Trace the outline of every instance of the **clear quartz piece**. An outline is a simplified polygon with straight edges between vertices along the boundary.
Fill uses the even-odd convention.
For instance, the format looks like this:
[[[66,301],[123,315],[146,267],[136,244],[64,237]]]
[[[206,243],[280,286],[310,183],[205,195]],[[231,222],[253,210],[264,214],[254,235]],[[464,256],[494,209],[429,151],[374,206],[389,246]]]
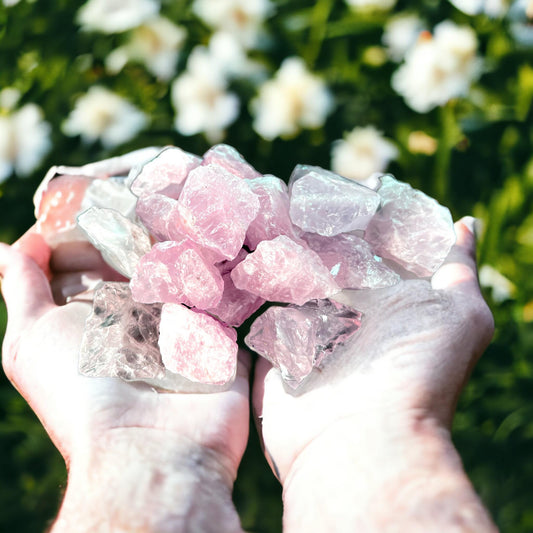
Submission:
[[[392,259],[406,269],[420,277],[429,277],[440,267],[456,240],[451,214],[448,209],[442,206],[435,200],[418,190],[413,189],[409,184],[400,182],[387,174],[381,178],[381,185],[378,192],[382,199],[382,206],[369,223],[364,236],[365,240],[370,243],[377,254],[384,258]]]
[[[84,211],[91,207],[97,207],[114,209],[124,216],[132,220],[135,220],[135,210],[137,199],[131,192],[126,185],[124,178],[110,178],[105,180],[101,179],[95,179],[91,181],[84,195],[80,211]]]
[[[78,215],[78,225],[87,235],[90,241],[102,254],[103,259],[114,269],[130,279],[133,274],[136,266],[141,257],[150,251],[151,247],[150,237],[144,228],[128,219],[113,209],[92,207]]]
[[[361,326],[362,314],[355,309],[330,300],[311,300],[302,306],[290,305],[285,307],[271,306],[254,321],[245,340],[247,346],[271,362],[274,367],[279,368],[284,381],[293,388],[297,388],[314,369],[320,365],[324,358],[334,352],[336,347],[345,343]]]
[[[289,184],[290,194],[290,215],[292,222],[306,232],[317,233],[324,236],[331,236],[356,230],[364,229],[380,205],[380,196],[374,191],[358,183],[318,167],[302,165],[297,165],[291,176]]]

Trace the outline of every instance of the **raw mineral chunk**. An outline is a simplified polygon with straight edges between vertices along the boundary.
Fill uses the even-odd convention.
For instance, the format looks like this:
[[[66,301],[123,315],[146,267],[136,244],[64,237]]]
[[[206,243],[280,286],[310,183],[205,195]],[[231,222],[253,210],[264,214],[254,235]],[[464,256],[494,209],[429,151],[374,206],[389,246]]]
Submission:
[[[353,234],[342,234],[328,238],[316,234],[306,233],[303,237],[311,249],[315,251],[329,270],[339,287],[343,289],[352,289],[381,288],[393,285],[400,281],[400,276],[383,263],[373,252],[370,245],[362,239]]]
[[[222,144],[218,144],[209,149],[203,156],[203,165],[217,164],[236,176],[245,179],[252,179],[261,176],[261,174],[245,161],[244,157],[234,148],[228,145]]]
[[[145,303],[151,303],[156,302],[184,304],[202,309],[215,306],[220,302],[224,286],[223,280],[217,268],[206,259],[199,248],[189,240],[184,239],[179,242],[166,242],[156,243],[150,251],[140,259],[130,283],[133,298],[137,301]]]
[[[311,232],[326,236],[330,236],[365,228],[368,222],[377,209],[380,203],[380,197],[376,192],[358,183],[317,167],[298,165],[293,172],[290,179],[290,214],[292,222],[307,232]]]
[[[131,191],[137,196],[156,193],[164,194],[174,199],[178,198],[188,173],[202,162],[202,158],[186,152],[176,147],[168,147],[159,153],[154,159],[132,171],[128,179],[131,183]]]
[[[42,235],[49,245],[55,244],[64,240],[85,240],[85,235],[76,228],[76,217],[79,212],[86,190],[94,179],[84,176],[68,176],[64,175],[48,181],[46,187],[41,191],[36,204],[36,231]]]
[[[272,301],[294,303],[301,305],[310,299],[325,298],[335,294],[339,289],[328,269],[324,266],[316,253],[296,243],[286,236],[282,235],[272,240],[260,242],[255,251],[233,269],[231,276],[236,287]]]
[[[286,235],[294,240],[298,240],[296,229],[293,225],[289,215],[289,198],[288,189],[285,183],[280,179],[271,175],[265,175],[265,176],[251,180],[248,183],[251,190],[258,196],[260,204],[260,209],[255,219],[251,222],[246,235],[245,244],[253,251],[262,240],[270,240],[280,235]]]
[[[191,171],[179,199],[179,210],[181,218],[180,222],[182,231],[192,240],[200,245],[211,249],[225,259],[233,259],[242,247],[247,229],[250,223],[256,216],[259,210],[259,201],[257,197],[249,188],[246,180],[242,180],[218,165],[208,165],[199,167]]]
[[[365,232],[365,240],[371,244],[378,255],[394,260],[406,269],[421,277],[431,276],[444,261],[456,239],[451,215],[448,209],[442,206],[438,202],[419,191],[411,188],[409,184],[399,182],[390,176],[381,177],[382,184],[378,191],[382,199],[382,207],[371,220]]]
[[[204,313],[195,311],[184,306],[175,304],[164,304],[162,312],[160,330],[159,344],[162,360],[167,369],[183,376],[192,381],[208,384],[222,385],[234,379],[236,371],[238,347],[236,341],[237,336],[235,330],[224,326],[214,318]]]
[[[153,236],[160,241],[182,240],[184,237],[180,229],[180,218],[177,201],[165,195],[156,193],[139,197],[136,206],[136,213],[140,220]]]
[[[102,254],[103,259],[118,272],[129,278],[133,275],[136,265],[140,258],[150,250],[151,246],[149,235],[144,228],[123,216],[116,210],[104,208],[92,207],[78,215],[78,225],[87,235],[90,241]]]
[[[264,357],[280,370],[283,378],[291,387],[296,388],[311,372],[313,368],[319,366],[323,359],[334,351],[336,347],[345,343],[360,327],[362,315],[359,311],[336,302],[325,300],[312,300],[301,306],[290,305],[286,307],[271,306],[255,320],[245,340],[246,345]]]
[[[135,208],[137,200],[136,196],[132,194],[128,187],[126,186],[124,178],[110,178],[105,180],[99,179],[93,179],[85,192],[81,206],[82,211],[94,206],[114,209],[124,216],[131,219],[135,219]]]
[[[87,376],[112,377],[120,377],[127,380],[133,380],[147,378],[161,378],[165,373],[158,348],[159,324],[161,313],[161,305],[145,305],[132,300],[130,291],[127,283],[107,282],[95,290],[93,309],[87,320],[79,358],[79,368],[81,373]]]

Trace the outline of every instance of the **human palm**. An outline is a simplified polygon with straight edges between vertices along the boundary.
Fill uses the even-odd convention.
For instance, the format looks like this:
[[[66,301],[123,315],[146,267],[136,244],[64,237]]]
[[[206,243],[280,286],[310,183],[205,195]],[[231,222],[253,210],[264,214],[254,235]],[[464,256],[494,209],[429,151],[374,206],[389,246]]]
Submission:
[[[301,390],[293,393],[282,383],[279,373],[263,360],[258,365],[254,387],[254,409],[261,417],[261,430],[268,458],[281,480],[285,480],[297,458],[311,444],[319,440],[333,428],[345,427],[347,435],[366,428],[385,413],[391,419],[404,420],[429,417],[443,428],[449,428],[458,396],[471,370],[492,336],[493,324],[492,317],[479,291],[475,266],[475,241],[466,221],[456,223],[457,242],[443,265],[431,280],[405,280],[390,288],[368,291],[344,291],[338,299],[365,313],[362,326],[349,342],[323,363],[320,370],[313,373]]]

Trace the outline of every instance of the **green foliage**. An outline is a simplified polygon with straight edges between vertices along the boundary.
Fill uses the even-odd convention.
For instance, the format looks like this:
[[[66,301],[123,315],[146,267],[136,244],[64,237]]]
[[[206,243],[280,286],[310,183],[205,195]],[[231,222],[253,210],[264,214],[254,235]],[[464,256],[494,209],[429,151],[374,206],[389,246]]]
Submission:
[[[351,12],[342,0],[275,0],[275,13],[264,23],[267,34],[264,45],[248,52],[272,76],[286,57],[302,56],[310,70],[323,79],[334,95],[335,107],[322,128],[268,141],[256,134],[249,105],[258,90],[258,83],[246,78],[233,79],[230,87],[239,97],[242,105],[238,119],[227,128],[224,141],[238,148],[258,169],[287,179],[296,162],[330,167],[331,144],[356,126],[374,125],[397,144],[399,155],[389,168],[399,178],[430,194],[449,207],[455,218],[472,213],[483,222],[479,245],[479,263],[493,267],[515,286],[505,297],[484,288],[497,322],[494,340],[478,365],[460,401],[453,435],[472,481],[503,531],[520,533],[533,530],[533,464],[530,460],[533,440],[533,206],[533,71],[530,50],[514,41],[507,17],[467,16],[447,2],[399,0],[392,11]],[[111,51],[126,42],[128,33],[111,35],[79,31],[75,15],[82,2],[22,0],[13,7],[0,6],[0,89],[13,86],[22,94],[19,104],[38,103],[51,127],[53,148],[33,174],[24,179],[15,175],[0,184],[0,240],[11,243],[33,223],[32,193],[51,164],[81,164],[149,145],[176,144],[193,153],[203,153],[210,145],[202,135],[183,136],[174,129],[174,110],[170,100],[171,83],[154,77],[143,65],[131,61],[117,75],[107,72],[104,61]],[[389,59],[381,40],[384,27],[395,13],[416,12],[430,28],[448,18],[475,30],[485,70],[465,98],[457,98],[424,114],[413,111],[391,87],[391,76],[399,66]],[[0,531],[42,531],[56,512],[65,483],[64,465],[32,412],[4,377],[0,384]],[[151,124],[131,141],[110,149],[63,135],[61,126],[79,96],[97,83],[125,97],[150,116]],[[235,490],[235,498],[245,529],[268,533],[280,530],[280,488],[263,460],[257,437],[252,435]],[[188,55],[196,45],[207,44],[213,31],[193,15],[191,0],[163,1],[162,13],[187,30],[187,38],[178,63],[177,76],[185,70]],[[428,149],[413,146],[413,132],[423,133]],[[0,308],[0,332],[6,327],[5,307]]]

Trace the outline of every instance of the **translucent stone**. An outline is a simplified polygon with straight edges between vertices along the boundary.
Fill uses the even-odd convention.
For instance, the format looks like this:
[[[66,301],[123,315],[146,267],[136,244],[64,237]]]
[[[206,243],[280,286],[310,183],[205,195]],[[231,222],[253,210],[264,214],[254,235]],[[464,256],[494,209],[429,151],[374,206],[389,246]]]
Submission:
[[[362,239],[353,234],[342,234],[328,238],[316,234],[306,233],[303,237],[311,249],[315,251],[329,270],[339,287],[343,289],[354,289],[381,288],[393,285],[400,281],[400,276],[382,262],[380,258],[375,256],[370,245]]]
[[[215,164],[224,168],[231,173],[238,177],[245,179],[251,179],[262,176],[261,174],[245,161],[244,157],[234,148],[225,144],[219,144],[210,148],[203,156],[203,165],[208,165]]]
[[[105,282],[96,289],[94,295],[93,309],[87,320],[79,357],[79,368],[81,373],[87,376],[110,377],[120,377],[126,380],[135,380],[147,378],[162,378],[165,374],[158,347],[159,325],[161,313],[161,305],[145,305],[132,300],[130,291],[127,283],[113,282]]]
[[[369,221],[376,211],[380,203],[380,196],[374,191],[354,181],[317,167],[298,165],[293,172],[290,179],[290,215],[292,222],[305,231],[330,236],[365,228]]]
[[[160,326],[159,346],[163,363],[169,371],[177,373],[194,382],[206,384],[223,385],[234,380],[236,372],[238,347],[236,341],[237,336],[235,330],[222,325],[219,321],[208,315],[177,304],[165,304],[163,307]]]
[[[365,240],[371,244],[378,255],[395,261],[403,267],[421,277],[431,276],[443,262],[456,240],[451,214],[448,209],[420,191],[414,189],[408,184],[399,182],[390,176],[385,176],[381,178],[382,186],[377,190],[382,199],[382,206],[370,222],[365,232]]]
[[[131,183],[131,191],[137,196],[142,196],[147,194],[160,193],[175,199],[177,199],[183,187],[183,183],[186,179],[189,172],[201,164],[202,159],[179,148],[175,147],[168,147],[161,151],[156,157],[139,168],[133,169],[127,180]]]
[[[216,306],[220,302],[224,287],[223,279],[217,268],[204,257],[201,250],[191,241],[185,239],[179,242],[166,242],[156,243],[149,252],[140,259],[131,280],[130,285],[133,297],[137,301],[145,303],[152,303],[156,302],[184,304],[202,309]]]
[[[298,235],[296,229],[293,225],[289,215],[289,197],[287,185],[280,179],[271,175],[265,175],[265,176],[251,180],[248,183],[251,190],[257,195],[260,205],[260,209],[255,219],[251,222],[246,234],[245,244],[253,251],[262,240],[270,240],[280,235],[286,235],[296,241],[298,240]]]
[[[155,238],[160,241],[177,241],[181,240],[185,237],[180,229],[180,216],[177,201],[165,195],[156,193],[139,197],[136,206],[136,214],[142,223]]]
[[[141,226],[128,219],[113,209],[92,207],[78,215],[78,225],[87,235],[90,241],[101,253],[103,258],[113,269],[129,278],[133,275],[136,266],[141,257],[149,251],[151,247],[150,238],[146,230]]]
[[[271,306],[254,321],[245,340],[246,345],[270,361],[273,366],[280,369],[282,377],[291,387],[296,388],[311,372],[317,366],[340,345],[344,344],[361,326],[362,313],[352,308],[328,299],[324,300],[312,300],[301,306],[289,305],[285,307]]]
[[[255,251],[250,254],[232,270],[231,276],[236,287],[250,292],[270,301],[293,303],[300,305],[311,299],[326,298],[338,292],[339,288],[328,270],[314,251],[305,248],[287,237],[282,235],[272,240],[260,242]]]
[[[201,246],[209,248],[217,253],[223,258],[230,259],[234,258],[242,247],[249,224],[256,216],[259,210],[259,201],[256,195],[250,190],[246,181],[239,178],[217,165],[209,165],[199,167],[191,171],[179,199],[179,210],[181,217],[180,223],[182,231],[192,240]]]
[[[81,212],[91,207],[111,208],[114,209],[124,216],[130,219],[134,219],[137,197],[133,195],[125,183],[125,178],[110,178],[105,180],[101,179],[93,179],[87,188],[81,204]]]

